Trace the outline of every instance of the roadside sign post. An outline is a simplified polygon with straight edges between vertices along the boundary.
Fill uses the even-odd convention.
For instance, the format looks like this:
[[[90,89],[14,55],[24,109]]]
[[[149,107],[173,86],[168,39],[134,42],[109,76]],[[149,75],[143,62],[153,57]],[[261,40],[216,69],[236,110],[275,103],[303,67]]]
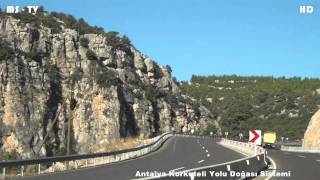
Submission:
[[[225,136],[227,140],[228,137],[228,132],[225,132]]]
[[[261,130],[250,130],[249,133],[249,142],[254,143],[256,145],[261,145],[262,143]]]
[[[242,140],[243,136],[242,132],[241,134],[240,132],[239,135],[240,140]]]
[[[194,134],[194,129],[191,129],[191,134]]]

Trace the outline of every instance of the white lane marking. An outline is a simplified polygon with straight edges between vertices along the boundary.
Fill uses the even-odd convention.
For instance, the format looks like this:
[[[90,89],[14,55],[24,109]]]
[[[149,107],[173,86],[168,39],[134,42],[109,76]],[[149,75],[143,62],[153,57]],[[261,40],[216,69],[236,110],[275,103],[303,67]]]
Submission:
[[[270,175],[264,180],[269,180],[275,175],[277,167],[275,162],[272,158],[268,157],[268,158],[271,162],[272,167],[273,165],[273,169],[272,173],[268,174]]]
[[[200,163],[204,162],[204,160],[200,160],[200,161],[197,162]]]
[[[230,165],[227,165],[227,170],[230,171],[231,169]]]
[[[204,145],[203,147],[202,145],[202,149],[205,149]]]
[[[206,153],[208,153],[208,150],[206,150]]]
[[[315,160],[318,162],[320,162],[320,160]]]
[[[297,157],[306,158],[306,156],[304,156],[300,155],[300,156]]]
[[[210,157],[210,154],[207,154],[207,157]]]
[[[177,169],[170,170],[170,172],[173,171],[177,171],[185,168],[186,167],[181,167],[179,168],[175,168]]]

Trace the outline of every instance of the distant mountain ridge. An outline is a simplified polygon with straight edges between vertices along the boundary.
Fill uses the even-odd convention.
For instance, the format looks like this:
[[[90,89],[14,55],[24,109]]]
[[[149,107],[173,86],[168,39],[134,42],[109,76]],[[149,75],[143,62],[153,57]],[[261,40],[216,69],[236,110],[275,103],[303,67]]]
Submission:
[[[228,131],[231,135],[236,136],[241,132],[247,136],[249,129],[260,129],[266,131],[276,131],[279,137],[289,137],[289,139],[302,139],[303,135],[312,116],[320,107],[320,80],[316,78],[298,78],[300,77],[286,78],[282,77],[278,78],[258,76],[248,76],[250,77],[232,75],[230,76],[198,76],[194,75],[190,82],[183,82],[182,87],[182,92],[188,94],[199,100],[214,114],[215,118],[219,123],[223,132]]]

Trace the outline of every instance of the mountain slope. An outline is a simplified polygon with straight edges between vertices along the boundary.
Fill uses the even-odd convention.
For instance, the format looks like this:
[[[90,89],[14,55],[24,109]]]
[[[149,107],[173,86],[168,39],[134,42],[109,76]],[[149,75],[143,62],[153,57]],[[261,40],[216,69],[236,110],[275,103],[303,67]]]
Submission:
[[[49,13],[42,11],[35,16],[25,13],[11,16],[1,13],[0,21],[0,136],[3,136],[0,145],[1,149],[6,152],[16,152],[23,157],[33,157],[46,137],[47,138],[41,150],[41,155],[51,156],[65,154],[66,148],[67,123],[71,118],[72,149],[73,153],[83,153],[94,152],[114,140],[126,137],[151,137],[160,133],[171,131],[173,127],[179,132],[187,132],[194,128],[198,133],[206,129],[208,122],[212,122],[211,113],[199,103],[181,95],[178,83],[171,74],[171,68],[167,66],[161,66],[133,47],[127,37],[119,37],[116,32],[104,32],[102,28],[89,26],[83,19],[77,20],[71,16],[60,13]]]
[[[219,121],[222,131],[228,131],[231,136],[237,136],[240,132],[248,136],[248,129],[260,129],[264,131],[273,131],[277,132],[278,137],[289,137],[290,140],[296,139],[301,140],[306,129],[309,121],[312,116],[320,107],[320,79],[302,79],[297,77],[291,78],[256,77],[256,76],[247,77],[235,76],[193,76],[190,83],[184,82],[182,86],[182,91],[187,94],[201,100],[204,105],[215,115],[215,119]]]

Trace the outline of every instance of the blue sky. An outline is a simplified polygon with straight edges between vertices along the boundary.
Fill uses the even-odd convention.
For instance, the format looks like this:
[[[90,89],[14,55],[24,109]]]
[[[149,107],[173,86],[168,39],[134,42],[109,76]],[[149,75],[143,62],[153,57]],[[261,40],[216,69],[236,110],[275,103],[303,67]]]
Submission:
[[[320,77],[320,0],[314,0],[190,0],[92,0],[88,1],[80,0],[0,0],[2,9],[7,5],[44,5],[46,10],[69,13],[78,18],[83,17],[92,25],[102,26],[107,31],[117,31],[128,36],[136,47],[142,52],[161,64],[167,64],[171,66],[174,74],[178,80],[189,80],[192,74],[203,75],[221,75],[226,74],[249,75],[296,76],[309,77]],[[310,15],[299,15],[299,5],[314,5],[315,12]]]

